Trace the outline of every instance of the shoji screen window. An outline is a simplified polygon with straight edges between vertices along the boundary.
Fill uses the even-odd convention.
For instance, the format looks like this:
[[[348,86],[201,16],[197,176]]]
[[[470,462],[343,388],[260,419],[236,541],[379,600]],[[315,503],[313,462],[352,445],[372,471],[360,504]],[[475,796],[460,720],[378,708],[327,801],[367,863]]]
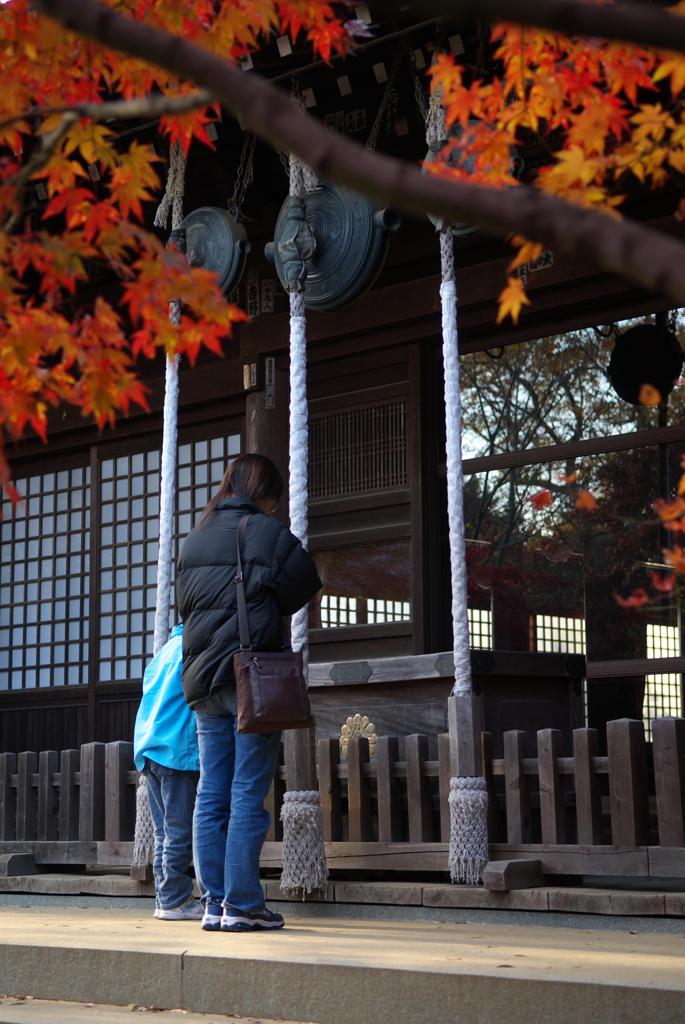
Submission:
[[[542,652],[556,652],[580,654],[584,654],[586,649],[585,632],[585,623],[582,618],[559,615],[537,614],[535,618],[535,650]]]
[[[99,682],[141,679],[147,659],[152,655],[156,590],[159,526],[160,453],[155,450],[103,460],[101,464],[100,547]],[[216,489],[230,460],[240,452],[240,434],[234,433],[212,438],[185,442],[178,446],[175,557],[179,545]]]
[[[476,608],[469,607],[467,610],[468,616],[470,648],[491,650],[493,647],[493,624],[492,611],[488,609]]]
[[[102,460],[100,471],[100,605],[99,628],[100,637],[99,682],[142,678],[145,660],[152,652],[158,544],[159,492],[159,451],[149,451]]]
[[[240,434],[231,434],[206,440],[184,443],[179,446],[178,457],[177,496],[177,536],[181,541],[192,528],[199,513],[206,505],[210,498],[216,491],[230,461],[240,454]]]
[[[680,716],[682,711],[681,688],[681,675],[677,673],[658,673],[646,675],[643,705],[643,714],[646,736],[651,740],[651,723],[653,719],[664,716]],[[647,635],[647,658],[676,657],[680,655],[680,631],[679,627],[649,622],[646,627]]]
[[[90,469],[86,465],[72,468],[32,475],[15,481],[24,500],[14,508],[8,500],[3,503],[0,527],[0,690],[83,684],[87,682],[89,594]]]

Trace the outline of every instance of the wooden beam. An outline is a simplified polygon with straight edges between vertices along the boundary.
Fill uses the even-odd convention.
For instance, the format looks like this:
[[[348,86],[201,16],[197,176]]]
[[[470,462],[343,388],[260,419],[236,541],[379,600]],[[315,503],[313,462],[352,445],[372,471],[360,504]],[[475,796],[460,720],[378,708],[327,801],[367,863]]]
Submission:
[[[643,722],[637,720],[621,719],[607,723],[607,738],[612,839],[615,846],[620,847],[640,846],[646,841],[648,834],[648,808],[646,754]]]
[[[593,764],[598,747],[598,734],[596,729],[579,728],[573,732],[574,752],[574,765],[576,804],[577,838],[579,843],[589,845],[599,843],[601,836],[601,806],[597,775],[593,768]]]
[[[540,859],[515,859],[511,860],[489,861],[483,872],[483,885],[487,890],[500,892],[537,887],[544,885],[544,880]]]
[[[660,847],[685,847],[685,719],[666,717],[653,720],[652,731],[659,842]]]

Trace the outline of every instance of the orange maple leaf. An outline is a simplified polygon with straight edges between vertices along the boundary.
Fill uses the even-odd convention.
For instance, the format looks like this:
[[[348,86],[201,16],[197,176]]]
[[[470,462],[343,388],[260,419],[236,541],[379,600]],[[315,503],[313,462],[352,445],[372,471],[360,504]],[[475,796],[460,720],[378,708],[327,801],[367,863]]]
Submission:
[[[591,512],[596,508],[597,502],[593,495],[588,490],[581,490],[575,503],[575,507],[580,510]]]
[[[645,383],[646,384],[641,385],[638,397],[639,404],[646,406],[655,406],[661,404],[662,400],[661,393],[653,385]]]
[[[526,499],[532,504],[536,511],[540,511],[552,505],[553,501],[553,497],[549,490],[544,489]]]
[[[619,606],[626,609],[635,608],[641,608],[651,602],[647,591],[643,588],[636,588],[630,596],[624,597],[616,593],[613,595],[616,602]]]
[[[675,577],[672,573],[666,576],[652,570],[651,575],[651,579],[654,589],[662,593],[670,593],[674,589],[675,583]]]
[[[498,299],[499,305],[498,313],[496,321],[499,325],[507,316],[510,316],[513,322],[517,323],[523,305],[530,304],[530,300],[526,295],[523,282],[520,278],[510,276],[506,286],[500,294]]]

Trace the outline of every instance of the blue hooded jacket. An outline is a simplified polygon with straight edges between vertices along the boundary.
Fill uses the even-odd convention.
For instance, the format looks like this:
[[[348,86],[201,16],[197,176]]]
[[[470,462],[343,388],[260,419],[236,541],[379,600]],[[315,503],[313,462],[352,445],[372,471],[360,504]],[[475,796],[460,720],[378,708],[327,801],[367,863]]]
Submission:
[[[134,760],[138,770],[143,770],[146,757],[172,770],[199,771],[199,755],[194,714],[186,703],[182,682],[182,639],[183,625],[178,625],[173,629],[169,640],[153,658],[146,668],[143,681],[143,694],[136,718],[134,734]]]

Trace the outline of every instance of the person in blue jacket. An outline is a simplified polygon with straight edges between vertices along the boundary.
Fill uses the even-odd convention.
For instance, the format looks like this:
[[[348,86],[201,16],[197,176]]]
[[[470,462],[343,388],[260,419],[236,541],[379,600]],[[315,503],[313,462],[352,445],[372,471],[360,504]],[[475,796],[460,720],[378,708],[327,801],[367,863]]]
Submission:
[[[146,778],[155,838],[154,871],[156,902],[155,917],[164,920],[198,920],[203,916],[200,902],[193,899],[189,869],[192,863],[192,821],[199,774],[199,757],[195,718],[185,699],[182,683],[182,625],[176,625],[167,642],[148,664],[144,674],[142,699],[137,713],[134,735],[134,758],[136,766]]]

